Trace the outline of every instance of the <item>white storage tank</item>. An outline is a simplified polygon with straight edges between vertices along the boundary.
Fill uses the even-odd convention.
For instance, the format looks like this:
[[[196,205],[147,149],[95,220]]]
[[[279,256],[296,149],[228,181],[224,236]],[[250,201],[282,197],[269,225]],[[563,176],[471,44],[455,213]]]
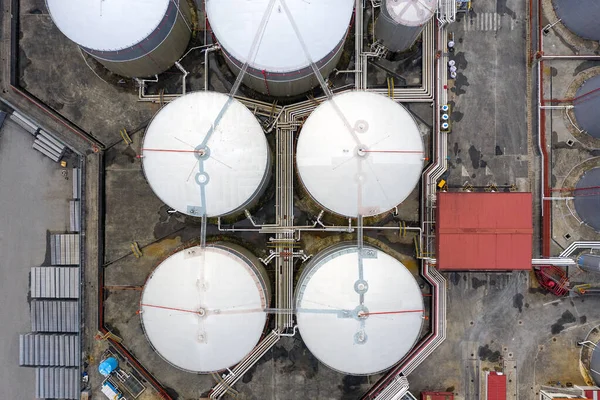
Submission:
[[[419,181],[424,162],[424,146],[419,129],[413,117],[403,106],[384,96],[369,92],[353,91],[338,95],[318,106],[305,122],[298,138],[296,159],[299,177],[304,186],[315,201],[328,210],[344,216],[355,217],[359,214],[366,216],[376,215],[392,209],[408,197]]]
[[[305,345],[322,363],[339,372],[354,375],[368,375],[382,372],[400,361],[412,348],[419,337],[424,316],[422,293],[412,274],[396,259],[376,248],[365,245],[362,272],[358,265],[358,249],[356,244],[344,243],[329,248],[310,260],[299,279],[295,295],[298,328]]]
[[[187,215],[199,217],[203,215],[210,217],[232,214],[254,205],[267,186],[271,171],[270,150],[262,128],[254,115],[240,102],[222,93],[205,91],[187,94],[168,104],[155,115],[146,131],[142,146],[142,161],[144,173],[148,182],[158,197],[172,208]]]
[[[145,334],[152,346],[163,359],[177,368],[194,373],[209,373],[229,368],[241,361],[257,344],[263,332],[267,318],[265,311],[270,299],[269,282],[266,273],[256,258],[246,250],[234,245],[220,243],[207,246],[204,251],[199,247],[192,247],[175,253],[161,263],[149,277],[143,289],[140,306],[142,323]]]
[[[243,82],[252,89],[271,96],[293,96],[307,91],[319,84],[314,74],[293,26],[288,17],[281,0],[276,0],[272,10],[259,37],[257,51],[254,58],[248,59],[256,34],[260,30],[265,13],[271,0],[206,0],[206,9],[210,26],[221,47],[227,63],[231,70],[237,75],[245,62],[250,61]],[[287,5],[310,56],[324,77],[328,76],[336,66],[342,53],[354,6],[354,0],[323,0],[317,1],[295,0],[285,0]]]
[[[375,33],[375,38],[382,43],[382,45],[392,52],[404,51],[411,47],[415,42],[421,33],[425,25],[435,14],[437,7],[438,0],[384,0],[380,8],[381,11],[376,22]]]
[[[191,36],[191,12],[186,0],[46,0],[47,7],[54,22],[60,31],[83,50],[95,58],[108,69],[117,74],[128,77],[146,77],[158,74],[168,69],[183,55]]]

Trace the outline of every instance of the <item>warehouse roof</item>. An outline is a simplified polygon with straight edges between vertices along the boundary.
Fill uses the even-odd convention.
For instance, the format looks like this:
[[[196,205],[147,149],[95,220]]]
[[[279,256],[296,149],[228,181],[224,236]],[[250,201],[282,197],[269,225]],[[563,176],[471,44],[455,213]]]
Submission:
[[[437,238],[437,265],[440,270],[522,270],[529,269],[531,265],[533,228],[532,223],[532,193],[504,193],[444,192],[438,194],[436,234]]]
[[[494,372],[489,372],[487,376],[487,400],[506,400],[507,385],[506,380],[506,375],[500,373]]]

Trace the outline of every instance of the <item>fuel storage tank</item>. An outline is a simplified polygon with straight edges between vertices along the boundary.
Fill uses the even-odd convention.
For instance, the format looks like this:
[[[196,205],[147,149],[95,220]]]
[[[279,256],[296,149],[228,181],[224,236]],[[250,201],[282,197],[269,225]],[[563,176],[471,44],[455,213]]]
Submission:
[[[409,196],[419,181],[424,161],[424,146],[419,129],[413,117],[403,106],[384,96],[370,92],[352,91],[337,95],[319,105],[304,123],[297,142],[296,162],[300,180],[312,198],[324,208],[340,215],[354,217],[358,215],[371,216],[385,212],[395,207]]]
[[[589,272],[600,273],[600,255],[592,254],[583,254],[578,257],[577,261],[577,265],[584,270]]]
[[[600,110],[600,74],[592,76],[588,79],[580,86],[575,95],[575,100],[573,101],[574,113],[578,126],[584,131],[596,139],[600,139],[600,113],[597,111]]]
[[[255,116],[240,102],[222,93],[206,91],[187,94],[168,104],[155,115],[146,131],[142,146],[142,166],[147,180],[157,196],[165,203],[179,212],[198,217],[205,215],[209,217],[232,214],[254,205],[268,185],[271,171],[271,155],[263,130]]]
[[[571,31],[582,38],[590,40],[600,40],[600,25],[598,21],[600,20],[600,3],[596,0],[552,0],[553,6],[559,20],[563,24]]]
[[[343,243],[327,249],[310,260],[300,276],[295,295],[298,328],[305,345],[322,363],[339,372],[354,375],[367,375],[382,372],[400,361],[412,348],[419,337],[424,316],[422,293],[414,277],[399,261],[380,250],[369,246],[363,248],[363,269],[358,266],[358,247],[352,243]]]
[[[600,214],[599,210],[600,198],[600,167],[596,167],[585,171],[575,186],[575,191],[573,192],[575,209],[581,221],[589,226],[598,232],[600,232]]]
[[[182,370],[197,373],[207,373],[221,370],[235,365],[245,357],[259,341],[266,323],[265,309],[268,305],[270,297],[269,282],[265,271],[253,255],[241,247],[229,244],[218,243],[207,246],[204,251],[199,247],[191,247],[173,254],[165,260],[152,272],[143,289],[140,306],[143,329],[147,338],[155,350],[165,361]]]
[[[237,75],[245,63],[249,62],[243,81],[245,85],[261,93],[273,96],[293,96],[307,91],[319,84],[315,76],[298,36],[300,35],[312,61],[316,64],[323,76],[327,77],[335,67],[341,55],[351,19],[355,0],[333,0],[317,1],[295,0],[275,0],[273,8],[268,12],[270,0],[206,0],[206,9],[210,26],[222,49],[227,65]],[[286,4],[293,19],[293,24],[289,19],[285,8]],[[254,40],[257,36],[256,51],[252,52]]]
[[[144,77],[156,75],[168,69],[183,55],[191,36],[191,12],[186,0],[46,0],[47,7],[54,22],[60,31],[83,50],[95,58],[108,69],[117,74],[128,77]]]
[[[379,16],[376,22],[375,33],[375,38],[382,43],[384,47],[393,52],[403,51],[411,47],[415,42],[421,33],[425,24],[433,17],[437,8],[438,0],[383,0],[380,10]]]

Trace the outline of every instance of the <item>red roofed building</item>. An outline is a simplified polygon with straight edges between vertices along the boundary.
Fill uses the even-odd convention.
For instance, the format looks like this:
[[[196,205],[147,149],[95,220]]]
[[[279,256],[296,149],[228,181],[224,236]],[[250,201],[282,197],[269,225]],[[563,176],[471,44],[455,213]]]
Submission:
[[[491,371],[486,374],[486,388],[487,400],[507,400],[506,394],[507,388],[506,375],[496,372]]]
[[[436,253],[437,267],[441,270],[487,270],[491,271],[520,270],[531,269],[533,228],[532,215],[532,193],[496,192],[475,193],[471,192],[440,192],[437,197],[437,212],[436,231],[437,249]]]

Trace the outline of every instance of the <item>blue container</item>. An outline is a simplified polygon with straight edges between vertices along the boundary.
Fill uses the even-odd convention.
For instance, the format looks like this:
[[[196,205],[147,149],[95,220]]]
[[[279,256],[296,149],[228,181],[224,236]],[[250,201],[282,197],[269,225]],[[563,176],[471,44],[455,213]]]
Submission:
[[[100,363],[98,369],[100,374],[106,377],[107,377],[114,371],[118,368],[118,361],[113,357],[109,357]]]

